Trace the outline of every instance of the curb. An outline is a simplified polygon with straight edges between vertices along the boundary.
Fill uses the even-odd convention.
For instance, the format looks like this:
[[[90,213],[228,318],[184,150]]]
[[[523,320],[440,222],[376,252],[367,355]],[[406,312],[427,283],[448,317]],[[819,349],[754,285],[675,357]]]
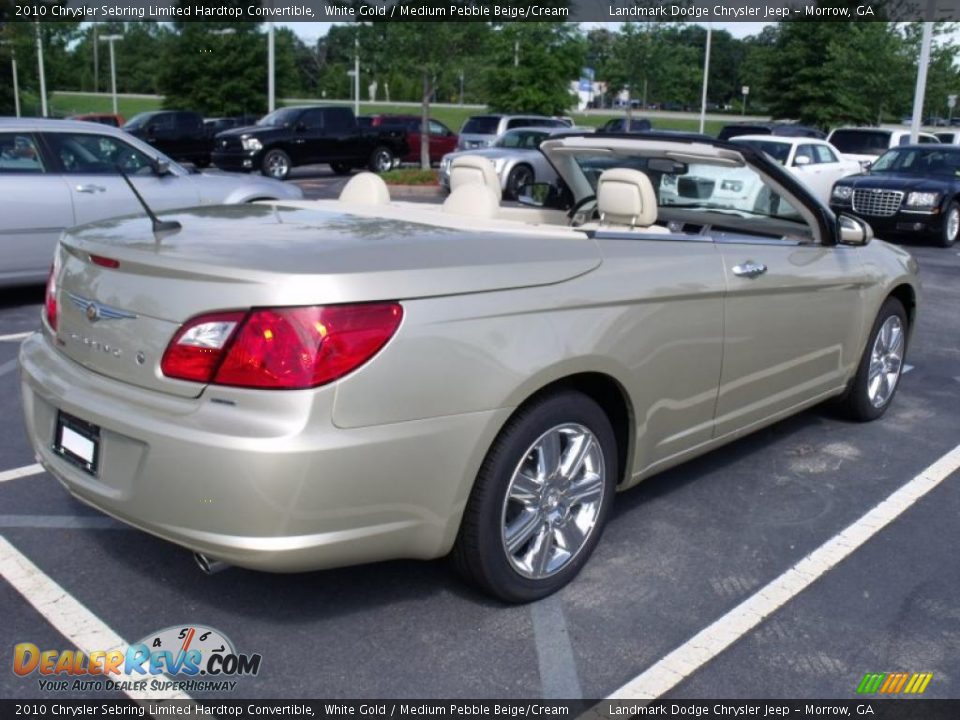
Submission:
[[[388,186],[391,197],[441,197],[445,195],[439,185],[404,185],[388,184]]]

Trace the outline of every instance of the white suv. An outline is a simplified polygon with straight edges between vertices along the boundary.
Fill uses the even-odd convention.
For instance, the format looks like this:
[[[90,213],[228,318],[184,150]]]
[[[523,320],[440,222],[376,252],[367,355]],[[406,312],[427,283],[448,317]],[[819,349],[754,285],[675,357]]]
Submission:
[[[849,127],[833,129],[826,140],[837,148],[845,158],[859,161],[862,167],[868,165],[890,148],[911,143],[911,134],[909,130],[881,128],[877,127]],[[937,137],[929,133],[921,132],[918,136],[918,143],[939,143]]]

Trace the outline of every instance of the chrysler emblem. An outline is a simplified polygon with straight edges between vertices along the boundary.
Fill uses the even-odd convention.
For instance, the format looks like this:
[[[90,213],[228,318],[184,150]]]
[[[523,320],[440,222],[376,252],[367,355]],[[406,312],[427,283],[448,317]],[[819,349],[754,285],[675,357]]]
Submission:
[[[138,315],[115,308],[100,304],[95,301],[75,295],[71,293],[67,293],[72,304],[83,312],[90,323],[94,323],[100,320],[127,319],[136,319]]]

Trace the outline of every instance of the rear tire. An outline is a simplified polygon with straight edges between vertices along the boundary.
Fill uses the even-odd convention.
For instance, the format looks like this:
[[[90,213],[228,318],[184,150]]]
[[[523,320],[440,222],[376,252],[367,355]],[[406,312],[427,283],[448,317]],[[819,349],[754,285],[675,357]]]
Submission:
[[[466,508],[452,556],[456,568],[468,580],[486,592],[506,602],[521,603],[540,599],[562,588],[577,575],[596,547],[612,506],[618,469],[616,441],[609,419],[596,401],[579,392],[567,390],[545,396],[516,412],[497,437],[483,462]]]
[[[939,245],[946,248],[951,246],[956,242],[960,228],[960,205],[954,200],[949,203],[943,217],[943,222],[939,239]]]
[[[902,372],[903,361],[905,356],[908,327],[907,315],[901,301],[891,296],[884,303],[874,323],[856,374],[846,393],[839,401],[841,411],[850,418],[859,421],[871,421],[879,418],[885,413],[894,398]]]

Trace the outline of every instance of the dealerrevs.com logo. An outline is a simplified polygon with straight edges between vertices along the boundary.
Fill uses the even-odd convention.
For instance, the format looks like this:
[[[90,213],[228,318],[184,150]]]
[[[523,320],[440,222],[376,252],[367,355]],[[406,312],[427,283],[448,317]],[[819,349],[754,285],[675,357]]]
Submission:
[[[104,690],[139,691],[231,691],[235,689],[238,677],[258,675],[262,655],[238,653],[233,644],[224,634],[212,628],[198,625],[170,627],[149,635],[124,649],[117,648],[93,651],[88,654],[78,650],[42,650],[34,643],[20,643],[14,646],[13,672],[24,678],[37,675],[40,691],[100,691]]]

